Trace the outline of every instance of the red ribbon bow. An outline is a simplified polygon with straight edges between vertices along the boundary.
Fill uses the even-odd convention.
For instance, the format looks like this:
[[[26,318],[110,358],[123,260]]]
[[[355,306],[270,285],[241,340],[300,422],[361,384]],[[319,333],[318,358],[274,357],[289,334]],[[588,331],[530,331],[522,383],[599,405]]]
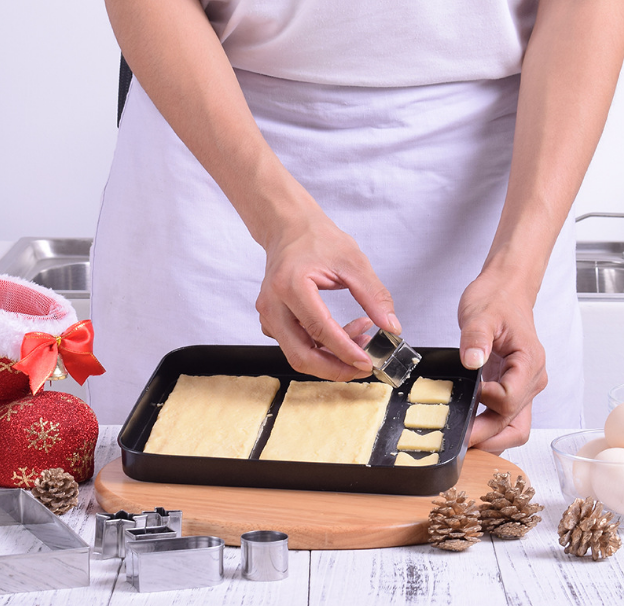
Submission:
[[[12,366],[29,376],[30,386],[33,394],[37,393],[54,369],[56,365],[58,356],[61,355],[64,364],[68,372],[81,386],[90,375],[101,375],[106,371],[92,353],[94,331],[90,320],[84,320],[74,324],[58,337],[42,332],[31,332],[25,334],[21,347],[21,360]]]

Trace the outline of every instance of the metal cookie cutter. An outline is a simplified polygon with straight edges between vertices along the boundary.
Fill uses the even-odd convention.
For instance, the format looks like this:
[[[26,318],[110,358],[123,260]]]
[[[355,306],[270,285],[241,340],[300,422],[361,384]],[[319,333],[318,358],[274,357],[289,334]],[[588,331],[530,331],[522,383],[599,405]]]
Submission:
[[[166,510],[160,506],[153,511],[145,511],[141,513],[131,513],[121,510],[113,514],[103,513],[96,513],[96,531],[93,551],[103,559],[108,559],[116,557],[125,558],[125,544],[126,540],[124,532],[130,529],[140,529],[155,526],[167,526],[179,536],[181,535],[182,515],[181,510]]]
[[[36,591],[45,591],[90,586],[90,546],[57,516],[39,502],[28,492],[21,488],[7,489],[2,488],[0,492],[0,602],[5,603],[2,596],[12,593]],[[21,603],[17,597],[14,601],[9,598],[9,603]],[[41,602],[36,599],[32,602]]]
[[[285,579],[288,575],[288,535],[282,532],[269,530],[259,530],[245,533],[241,536],[241,565],[243,577],[253,581],[273,581]]]
[[[125,543],[124,530],[132,528],[142,528],[146,527],[147,519],[147,514],[134,514],[121,510],[113,514],[103,513],[96,513],[96,530],[93,551],[100,556],[101,559],[107,559],[125,556]]]
[[[179,536],[174,530],[166,526],[149,526],[144,528],[129,528],[124,531],[124,536],[125,544],[124,553],[127,554],[130,544],[136,544],[137,541],[160,540],[175,538]],[[131,583],[137,572],[133,568],[134,560],[126,558],[125,566],[126,574],[126,580]]]
[[[147,527],[156,526],[166,526],[176,532],[176,536],[180,537],[182,533],[182,510],[167,510],[162,507],[157,507],[152,511],[143,511],[142,514],[147,514]]]
[[[373,374],[380,380],[396,388],[400,387],[423,357],[413,349],[399,336],[380,329],[364,348],[372,360],[373,368]]]
[[[190,536],[185,537],[129,542],[126,560],[126,579],[140,592],[166,591],[200,587],[210,587],[221,583],[224,578],[223,556],[224,546],[223,539],[210,536]]]

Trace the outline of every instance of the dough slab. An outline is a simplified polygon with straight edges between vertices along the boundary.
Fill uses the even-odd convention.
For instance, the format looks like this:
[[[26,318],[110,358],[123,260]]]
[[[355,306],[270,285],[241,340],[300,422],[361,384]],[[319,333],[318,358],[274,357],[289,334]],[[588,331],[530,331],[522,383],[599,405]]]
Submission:
[[[377,433],[383,421],[392,390],[390,386],[383,383],[340,383],[315,381],[305,382],[292,381],[289,386],[268,441],[259,458],[267,460],[302,461],[314,462],[367,464],[370,458]]]
[[[254,377],[217,375],[209,376],[197,376],[181,375],[159,414],[144,450],[147,453],[234,458],[248,458],[256,441],[259,431],[280,384],[278,379],[267,376]]]

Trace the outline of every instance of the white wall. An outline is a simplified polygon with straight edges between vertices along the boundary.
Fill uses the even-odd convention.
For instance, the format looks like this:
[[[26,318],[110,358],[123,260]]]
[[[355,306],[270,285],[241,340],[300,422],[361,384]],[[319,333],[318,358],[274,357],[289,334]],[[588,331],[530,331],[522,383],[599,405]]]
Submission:
[[[45,2],[41,0],[8,0],[0,4],[0,202],[0,240],[14,240],[23,236],[90,236],[94,234],[101,192],[105,184],[116,138],[116,116],[119,51],[107,19],[103,0],[64,0],[60,2]],[[605,133],[577,200],[576,215],[592,211],[624,211],[624,85],[620,85]],[[607,237],[606,223],[592,218],[579,226],[579,238],[586,239]],[[615,228],[619,239],[624,239],[624,219]]]
[[[575,202],[575,213],[577,217],[590,212],[624,213],[624,69],[623,69],[604,132],[582,186]],[[577,224],[577,239],[587,241],[624,241],[624,218],[618,220],[591,218],[584,220]]]
[[[107,177],[115,142],[119,51],[107,18],[103,0],[68,0],[48,2],[41,0],[8,0],[0,4],[0,209],[0,240],[15,240],[23,236],[89,236],[94,235],[101,193]]]

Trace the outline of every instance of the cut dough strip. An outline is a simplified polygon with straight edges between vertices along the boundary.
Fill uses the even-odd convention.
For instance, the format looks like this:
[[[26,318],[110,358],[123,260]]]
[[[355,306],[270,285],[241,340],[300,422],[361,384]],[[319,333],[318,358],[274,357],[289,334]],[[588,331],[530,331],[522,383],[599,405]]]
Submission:
[[[408,401],[412,403],[446,404],[450,403],[453,386],[453,381],[447,380],[438,380],[419,377],[414,383],[408,397]]]
[[[449,405],[416,404],[409,407],[407,411],[404,423],[405,427],[415,429],[441,429],[445,426],[449,412]]]
[[[399,452],[396,457],[395,462],[395,466],[419,466],[417,467],[425,466],[434,465],[439,462],[439,457],[438,453],[433,453],[418,459],[415,458],[405,452]]]
[[[397,446],[398,450],[436,452],[441,450],[443,436],[442,432],[438,430],[422,435],[408,429],[404,429],[399,439]]]

